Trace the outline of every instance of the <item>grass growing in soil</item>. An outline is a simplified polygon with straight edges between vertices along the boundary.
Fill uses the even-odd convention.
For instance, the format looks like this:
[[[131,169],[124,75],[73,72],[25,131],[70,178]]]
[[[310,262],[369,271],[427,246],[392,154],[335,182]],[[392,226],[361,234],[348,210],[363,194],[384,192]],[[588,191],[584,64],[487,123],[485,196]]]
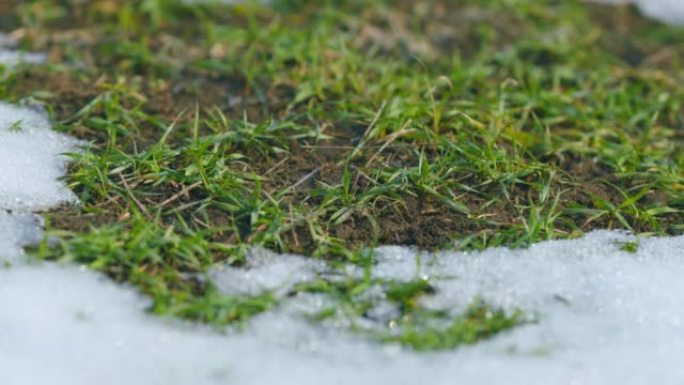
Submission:
[[[91,143],[83,153],[75,155],[67,183],[82,198],[80,207],[65,207],[47,214],[49,231],[59,240],[36,251],[40,258],[79,262],[135,285],[154,299],[154,311],[219,324],[241,322],[278,304],[268,293],[252,298],[226,297],[198,277],[217,263],[241,264],[247,247],[260,246],[337,262],[360,263],[358,250],[388,243],[424,248],[478,249],[502,245],[520,248],[541,240],[577,237],[594,229],[622,229],[646,235],[681,234],[684,229],[684,145],[682,68],[684,31],[645,20],[631,8],[589,5],[579,1],[307,1],[280,0],[267,7],[251,1],[241,5],[184,4],[174,1],[91,1],[86,5],[54,0],[33,0],[0,10],[3,25],[16,27],[24,48],[49,52],[51,65],[1,71],[0,99],[29,100],[45,105],[59,129]],[[446,330],[425,328],[386,338],[420,350],[450,347],[472,342],[517,325],[521,315],[507,315],[478,303]]]

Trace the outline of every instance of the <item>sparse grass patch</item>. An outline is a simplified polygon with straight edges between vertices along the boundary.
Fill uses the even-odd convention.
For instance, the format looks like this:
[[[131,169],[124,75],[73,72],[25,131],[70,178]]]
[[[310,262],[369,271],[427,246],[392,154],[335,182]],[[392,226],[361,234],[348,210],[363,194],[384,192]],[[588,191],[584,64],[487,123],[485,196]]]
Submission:
[[[199,232],[193,235],[180,232],[171,227],[163,227],[137,213],[123,224],[108,225],[77,234],[61,232],[59,240],[54,243],[47,241],[34,251],[36,256],[43,259],[58,259],[62,262],[71,262],[84,265],[91,269],[103,271],[118,282],[126,282],[139,287],[142,292],[153,299],[152,312],[159,314],[168,314],[199,321],[220,325],[245,321],[255,315],[267,310],[276,304],[276,300],[267,293],[259,296],[242,298],[222,295],[205,280],[202,273],[216,261],[235,260],[241,252],[224,244],[212,242]]]
[[[398,343],[418,351],[429,351],[450,350],[463,345],[471,345],[516,327],[524,323],[524,318],[521,312],[515,312],[510,315],[503,311],[495,309],[483,303],[474,302],[463,315],[455,319],[445,328],[419,326],[417,322],[412,319],[395,326],[403,330],[398,334],[380,337],[384,342]]]

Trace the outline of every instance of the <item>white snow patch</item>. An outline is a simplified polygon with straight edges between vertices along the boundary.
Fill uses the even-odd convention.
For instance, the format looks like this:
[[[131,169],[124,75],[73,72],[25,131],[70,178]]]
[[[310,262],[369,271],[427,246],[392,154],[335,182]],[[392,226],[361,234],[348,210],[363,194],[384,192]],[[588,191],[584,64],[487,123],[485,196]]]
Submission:
[[[684,237],[642,240],[637,254],[620,251],[619,243],[632,238],[618,232],[596,232],[581,240],[544,242],[528,250],[493,249],[480,253],[441,253],[425,255],[431,261],[418,271],[415,267],[415,253],[404,248],[380,248],[381,263],[376,267],[377,274],[406,278],[434,270],[456,278],[432,278],[437,290],[435,301],[458,306],[476,293],[501,306],[522,307],[539,315],[539,322],[520,328],[478,345],[447,353],[418,354],[362,340],[341,329],[311,324],[300,316],[300,308],[312,310],[328,304],[311,298],[299,298],[255,319],[244,332],[213,333],[202,328],[151,318],[142,311],[148,303],[126,287],[118,286],[93,273],[53,265],[14,268],[0,272],[0,303],[4,304],[0,324],[0,371],[5,385],[42,383],[65,384],[153,384],[267,384],[274,383],[317,384],[323,379],[330,384],[424,383],[437,384],[491,384],[574,384],[593,385],[682,384],[684,377],[679,358],[684,354],[684,295]],[[296,263],[299,267],[289,274],[274,270],[267,287],[321,271],[318,261],[308,264]]]
[[[10,67],[16,66],[20,64],[44,64],[47,60],[47,55],[40,53],[33,53],[23,52],[12,50],[6,50],[0,49],[0,64]]]
[[[208,384],[214,375],[221,376],[221,370],[228,367],[230,356],[221,356],[221,351],[231,352],[229,341],[195,328],[192,332],[176,327],[166,327],[159,321],[147,318],[144,314],[145,302],[131,290],[120,287],[93,273],[54,265],[44,265],[40,267],[21,266],[0,272],[0,300],[3,310],[0,320],[0,370],[3,384],[13,385],[46,384]]]
[[[599,3],[614,4],[635,4],[645,15],[669,24],[678,25],[684,25],[684,1],[680,0],[587,0]]]
[[[0,32],[0,65],[3,65],[7,67],[13,67],[22,64],[41,64],[47,62],[47,55],[40,53],[32,53],[22,52],[15,49],[16,41],[9,35]]]
[[[49,208],[62,203],[75,202],[77,198],[58,179],[64,174],[67,158],[61,154],[75,151],[77,142],[69,137],[53,132],[45,115],[41,112],[0,102],[0,209],[10,210],[35,211]]]
[[[62,154],[76,150],[78,142],[66,136],[53,132],[45,114],[33,108],[16,106],[0,102],[0,261],[17,261],[23,247],[41,239],[41,220],[33,212],[50,208],[63,203],[75,203],[76,198],[71,191],[58,180],[65,172],[67,158]]]
[[[219,289],[225,292],[238,295],[255,295],[267,291],[276,292],[282,296],[292,289],[296,284],[309,281],[315,278],[317,273],[326,269],[326,263],[305,257],[292,255],[281,255],[259,248],[255,248],[247,251],[247,265],[241,269],[230,266],[219,266],[208,275]]]
[[[637,239],[624,233],[603,231],[593,233],[580,240],[543,242],[525,250],[493,249],[478,253],[426,253],[416,259],[417,253],[407,248],[387,247],[378,249],[374,276],[402,280],[428,276],[437,293],[425,299],[427,306],[460,312],[476,297],[506,309],[521,309],[536,316],[538,322],[511,331],[486,342],[450,353],[419,355],[399,350],[393,354],[385,348],[350,341],[339,327],[303,338],[306,323],[292,321],[292,308],[313,312],[329,304],[324,301],[309,301],[309,308],[285,304],[282,312],[259,317],[255,325],[279,317],[289,321],[273,332],[273,341],[290,339],[291,346],[313,346],[317,354],[338,362],[337,374],[327,374],[334,378],[348,371],[356,373],[356,383],[371,384],[380,379],[354,367],[375,367],[382,377],[404,383],[418,381],[436,384],[450,384],[455,377],[468,384],[651,384],[678,384],[684,382],[684,371],[679,364],[679,358],[684,352],[684,279],[684,237],[640,240],[637,253],[622,252],[621,245]],[[295,271],[284,264],[259,276],[262,282],[270,272],[271,287],[309,275],[324,274],[315,260],[307,266],[300,263]],[[233,279],[236,272],[232,271],[223,278]]]
[[[0,211],[0,263],[3,262],[17,261],[23,253],[22,248],[28,245],[37,243],[41,240],[42,232],[42,221],[40,217],[34,214],[18,213],[9,213],[5,211]]]

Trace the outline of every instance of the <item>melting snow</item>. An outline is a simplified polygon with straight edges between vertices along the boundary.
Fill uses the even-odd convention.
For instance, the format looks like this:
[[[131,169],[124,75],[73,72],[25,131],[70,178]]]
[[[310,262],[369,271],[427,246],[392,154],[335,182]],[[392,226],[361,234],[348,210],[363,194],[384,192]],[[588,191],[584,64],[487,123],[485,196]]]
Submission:
[[[7,210],[16,210],[33,211],[49,208],[61,203],[76,201],[73,193],[56,180],[65,173],[66,158],[60,154],[75,150],[76,141],[51,130],[50,125],[45,114],[26,107],[19,107],[0,102],[0,208]]]
[[[26,53],[15,51],[10,51],[4,50],[0,47],[0,63],[10,67],[15,66],[22,63],[29,64],[41,64],[46,62],[47,58],[44,54],[34,53]]]
[[[466,384],[504,383],[509,384],[678,384],[684,382],[684,371],[678,363],[684,351],[684,279],[684,237],[639,240],[637,253],[622,252],[621,244],[638,241],[632,236],[618,232],[593,232],[581,240],[543,242],[526,250],[492,249],[479,253],[462,253],[446,252],[421,255],[407,248],[386,247],[376,250],[377,265],[373,268],[375,277],[405,280],[428,276],[437,293],[426,299],[426,305],[441,309],[461,310],[476,296],[489,303],[509,309],[520,309],[536,315],[538,322],[522,327],[483,343],[451,353],[419,355],[398,351],[392,355],[378,347],[347,343],[340,349],[339,337],[330,334],[313,342],[314,350],[339,362],[338,373],[329,374],[331,379],[353,370],[357,382],[370,384],[383,378],[390,378],[402,383],[418,381],[441,384],[453,383],[455,378]],[[250,267],[244,274],[258,275],[263,281],[265,273],[280,281],[291,268],[286,265],[276,271],[271,267]],[[316,261],[290,274],[290,279],[325,273]],[[285,339],[308,326],[300,322],[276,333],[277,338]],[[356,364],[374,367],[385,377],[371,376],[355,370]],[[223,277],[231,281],[238,269],[234,268]],[[314,303],[307,310],[316,311],[327,305]],[[222,281],[219,275],[214,277],[220,286]],[[285,304],[285,310],[295,307]]]
[[[98,274],[75,267],[21,262],[21,248],[41,238],[41,220],[34,212],[65,203],[73,203],[76,199],[58,179],[65,172],[65,152],[73,151],[78,143],[52,131],[44,114],[37,110],[0,103],[0,259],[13,262],[0,269],[0,372],[3,385],[52,384],[260,384],[283,383],[310,384],[389,383],[553,385],[656,384],[684,384],[684,370],[679,363],[684,352],[684,237],[640,240],[636,253],[622,252],[620,245],[635,238],[618,232],[595,232],[580,240],[543,242],[525,250],[492,249],[479,253],[422,253],[406,248],[386,247],[376,250],[374,276],[407,281],[419,276],[429,278],[437,293],[424,299],[424,306],[460,310],[477,295],[492,304],[509,309],[520,308],[539,320],[478,345],[446,353],[415,354],[393,346],[382,346],[350,334],[343,324],[310,324],[302,315],[329,307],[331,300],[315,295],[299,295],[289,298],[286,294],[295,284],[342,273],[322,262],[297,256],[278,255],[262,250],[252,250],[245,268],[218,267],[208,275],[223,292],[234,294],[257,294],[265,290],[274,291],[283,301],[276,310],[256,317],[243,332],[227,330],[222,334],[198,326],[152,317],[144,312],[149,303],[130,288],[114,284]],[[354,267],[346,267],[346,274],[361,275]],[[393,311],[379,308],[378,313]]]
[[[47,61],[47,55],[40,53],[27,53],[18,51],[14,49],[16,41],[10,36],[0,32],[0,65],[3,65],[7,67],[13,67],[20,64],[41,64]]]
[[[58,181],[65,171],[67,158],[62,154],[76,150],[77,141],[53,131],[45,113],[38,107],[22,107],[0,102],[0,261],[16,260],[21,253],[22,247],[35,242],[41,238],[41,219],[32,213],[39,210],[47,209],[63,203],[74,203],[77,199],[68,188]],[[0,32],[0,65],[12,66],[21,62],[44,56],[40,54],[30,54],[24,55],[12,49],[15,41],[9,36]]]
[[[22,253],[22,247],[39,242],[42,236],[42,225],[40,217],[36,215],[24,213],[9,213],[5,211],[0,211],[0,263],[7,262],[16,261]]]
[[[622,233],[595,232],[581,240],[545,242],[523,251],[494,249],[479,253],[443,253],[423,255],[424,264],[418,271],[415,252],[402,248],[380,248],[375,274],[402,279],[430,273],[438,292],[432,301],[459,307],[476,293],[501,306],[521,307],[539,315],[538,323],[525,326],[481,344],[448,353],[417,354],[359,339],[339,328],[309,324],[300,315],[301,309],[314,310],[328,304],[311,298],[294,299],[273,312],[257,317],[244,332],[214,333],[199,327],[148,317],[143,310],[148,303],[128,288],[120,287],[91,272],[52,265],[38,267],[22,266],[0,271],[0,302],[4,308],[0,320],[0,366],[4,384],[53,383],[57,384],[122,383],[266,384],[275,383],[318,384],[323,377],[328,384],[359,384],[427,382],[433,384],[536,384],[682,384],[684,376],[679,360],[684,351],[684,295],[684,237],[641,240],[639,249],[635,254],[620,251],[620,244],[633,238]],[[257,265],[250,268],[252,277],[257,273],[264,284],[251,287],[254,292],[321,273],[320,262],[299,260],[294,270],[284,262],[276,268]],[[214,273],[218,281],[225,270]],[[225,275],[234,277],[238,269]]]
[[[680,25],[684,24],[684,1],[680,0],[587,0],[599,3],[618,4],[633,4],[639,8],[645,15],[669,24]]]
[[[224,267],[216,269],[209,274],[217,287],[227,293],[239,295],[255,295],[267,291],[275,292],[283,296],[293,288],[296,284],[312,280],[316,277],[318,272],[325,270],[326,266],[323,262],[300,256],[290,255],[278,255],[262,249],[255,248],[247,252],[247,265],[243,268]]]
[[[73,151],[76,147],[77,141],[52,131],[44,113],[27,107],[20,107],[0,102],[0,246],[0,261],[16,260],[17,256],[21,254],[21,248],[40,239],[40,218],[31,213],[36,211],[49,208],[62,203],[74,203],[76,199],[72,192],[56,180],[65,173],[66,159],[63,153]]]

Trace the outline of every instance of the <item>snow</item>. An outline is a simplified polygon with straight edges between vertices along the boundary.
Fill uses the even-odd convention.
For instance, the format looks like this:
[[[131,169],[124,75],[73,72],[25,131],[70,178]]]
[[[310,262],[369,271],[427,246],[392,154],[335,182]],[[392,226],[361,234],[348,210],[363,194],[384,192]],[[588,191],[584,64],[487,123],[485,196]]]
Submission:
[[[99,274],[77,266],[33,262],[22,256],[22,248],[42,238],[42,221],[37,212],[62,204],[76,204],[76,198],[59,179],[64,175],[67,158],[62,154],[76,150],[79,142],[52,131],[44,112],[30,106],[16,106],[0,102],[0,261],[0,353],[0,377],[3,385],[58,384],[247,384],[381,384],[392,383],[545,385],[684,384],[684,368],[679,364],[684,351],[684,237],[638,239],[626,233],[603,231],[592,233],[581,239],[543,242],[524,250],[497,248],[479,252],[448,252],[428,253],[401,247],[383,247],[374,251],[373,276],[396,280],[428,279],[436,293],[422,299],[424,306],[459,313],[476,297],[509,310],[522,309],[536,321],[479,344],[450,352],[418,354],[393,345],[382,345],[353,334],[348,327],[350,322],[381,329],[397,313],[380,288],[371,287],[366,295],[376,301],[372,320],[345,320],[343,316],[321,324],[310,322],[305,316],[336,305],[336,300],[321,294],[290,294],[294,285],[318,279],[336,280],[363,276],[358,266],[332,266],[322,261],[293,255],[281,255],[257,248],[249,251],[245,267],[218,266],[207,274],[220,290],[233,295],[256,295],[269,290],[281,300],[276,309],[256,317],[242,330],[227,329],[223,332],[147,314],[149,302],[130,287],[115,284]],[[634,254],[621,250],[625,242],[639,242]]]
[[[15,66],[19,64],[41,64],[47,61],[47,57],[43,54],[31,53],[25,53],[14,51],[8,51],[0,49],[0,63],[10,67]]]
[[[684,1],[680,0],[587,0],[599,3],[618,4],[633,4],[639,8],[645,15],[669,24],[678,25],[684,25]]]
[[[273,333],[275,341],[290,341],[291,346],[313,346],[316,353],[337,361],[339,366],[329,376],[334,379],[348,371],[355,372],[356,383],[375,383],[382,378],[365,373],[356,366],[375,368],[381,375],[402,383],[421,381],[439,384],[453,383],[455,377],[468,384],[506,383],[511,384],[676,384],[684,382],[684,370],[680,368],[678,357],[684,352],[682,325],[684,318],[684,282],[679,278],[684,272],[684,237],[644,239],[640,240],[625,233],[601,231],[592,233],[580,240],[543,242],[526,250],[492,249],[478,253],[443,252],[430,254],[399,247],[384,247],[377,250],[373,276],[407,281],[418,277],[429,278],[436,291],[435,295],[425,299],[426,306],[459,312],[475,297],[510,310],[521,309],[536,316],[536,322],[475,346],[448,353],[419,355],[399,350],[392,352],[373,345],[339,340],[346,334],[343,328],[328,325],[312,337],[302,337],[306,328],[315,328],[301,321],[287,324]],[[330,276],[315,260],[293,272],[284,264],[280,269],[251,267],[244,269],[246,274],[258,274],[263,282],[268,271],[275,281],[286,282],[309,275]],[[295,317],[298,311],[315,312],[331,304],[326,301],[314,301],[293,297],[279,312]],[[254,336],[263,336],[263,330],[276,325],[277,312],[255,320]],[[638,241],[640,246],[635,254],[621,250],[621,244]],[[232,280],[238,268],[233,268],[224,277]],[[261,326],[262,318],[271,321],[267,328]],[[220,273],[213,278],[221,285]],[[294,383],[308,383],[298,378]]]
[[[238,295],[253,295],[268,291],[272,291],[284,295],[292,289],[296,284],[305,282],[316,278],[316,273],[325,270],[326,266],[323,262],[300,256],[290,255],[278,255],[262,249],[255,248],[247,252],[247,265],[243,268],[239,269],[226,266],[215,269],[209,273],[216,286],[221,290],[228,293]]]
[[[40,217],[36,215],[24,213],[9,213],[0,209],[0,263],[6,262],[17,261],[23,253],[22,248],[27,245],[34,244],[40,241],[42,237],[41,228],[42,222]]]
[[[52,131],[45,114],[27,107],[19,107],[0,102],[0,182],[0,209],[34,211],[52,207],[61,203],[75,202],[76,197],[62,184],[56,180],[64,174],[67,158],[61,154],[75,151],[77,141]]]
[[[0,261],[15,261],[21,254],[22,247],[35,242],[41,238],[40,230],[41,226],[40,218],[34,212],[63,204],[76,202],[76,198],[70,190],[57,180],[65,171],[67,158],[62,154],[77,150],[78,142],[66,136],[53,132],[44,113],[31,107],[20,107],[0,102]]]
[[[637,0],[636,3],[643,13],[649,16],[667,23],[680,25],[684,23],[684,2],[680,0]]]
[[[53,132],[44,113],[30,107],[20,107],[0,102],[0,261],[16,261],[22,253],[22,247],[40,240],[41,218],[32,213],[62,204],[75,203],[77,199],[70,190],[57,180],[65,173],[67,157],[62,154],[77,150],[78,142],[66,136]]]
[[[14,39],[10,36],[1,32],[0,33],[0,65],[7,67],[13,67],[22,64],[41,64],[47,61],[47,56],[42,53],[31,53],[21,52],[14,49],[16,43]]]
[[[200,327],[148,316],[144,311],[148,303],[129,288],[116,285],[96,274],[73,267],[52,265],[20,266],[0,271],[0,303],[4,304],[0,322],[0,366],[4,384],[87,384],[154,383],[177,384],[262,384],[279,383],[318,384],[323,377],[328,384],[358,384],[425,382],[435,384],[465,383],[470,384],[680,384],[684,379],[679,357],[684,353],[684,298],[679,294],[684,292],[684,237],[641,240],[637,253],[622,252],[619,245],[634,238],[617,232],[595,232],[580,240],[543,242],[527,250],[492,249],[481,253],[451,253],[423,254],[424,265],[417,271],[415,251],[394,247],[378,249],[375,275],[403,279],[430,274],[438,293],[431,300],[433,306],[460,305],[470,300],[473,292],[500,306],[521,308],[536,313],[539,321],[478,345],[447,353],[418,354],[364,340],[337,326],[311,324],[301,316],[301,310],[314,311],[329,303],[313,298],[293,298],[274,311],[257,317],[244,332],[227,330],[223,335]],[[295,270],[282,263],[279,268],[226,268],[216,273],[216,280],[226,270],[263,273],[260,280],[268,284],[261,289],[270,289],[303,278],[327,273],[316,260],[306,264],[302,257]],[[251,293],[261,292],[256,285]]]

